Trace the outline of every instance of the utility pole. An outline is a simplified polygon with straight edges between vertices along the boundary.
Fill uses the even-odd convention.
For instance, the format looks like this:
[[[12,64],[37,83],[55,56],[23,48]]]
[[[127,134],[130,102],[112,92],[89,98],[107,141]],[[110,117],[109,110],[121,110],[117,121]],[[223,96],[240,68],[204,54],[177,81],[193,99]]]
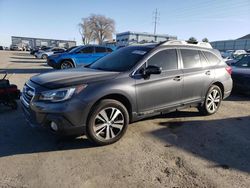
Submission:
[[[153,13],[154,18],[153,16],[154,22],[153,20],[154,26],[154,34],[156,34],[156,31],[159,18],[159,13],[157,7],[156,9]]]

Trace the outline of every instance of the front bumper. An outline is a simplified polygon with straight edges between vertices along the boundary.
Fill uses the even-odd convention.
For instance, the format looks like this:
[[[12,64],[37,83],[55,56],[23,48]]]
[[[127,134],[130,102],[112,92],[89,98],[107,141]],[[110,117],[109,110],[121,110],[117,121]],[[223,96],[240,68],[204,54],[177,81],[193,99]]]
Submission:
[[[29,125],[33,127],[41,127],[49,130],[56,134],[69,136],[70,135],[78,136],[83,135],[85,131],[89,108],[88,105],[83,103],[76,99],[72,99],[61,103],[51,103],[39,102],[31,101],[30,104],[25,103],[25,99],[21,95],[22,108],[26,119]],[[56,123],[58,128],[56,131],[51,129],[51,122]]]
[[[60,64],[58,63],[56,63],[56,61],[52,59],[47,58],[49,59],[47,59],[47,64],[55,69],[59,69],[60,68]]]

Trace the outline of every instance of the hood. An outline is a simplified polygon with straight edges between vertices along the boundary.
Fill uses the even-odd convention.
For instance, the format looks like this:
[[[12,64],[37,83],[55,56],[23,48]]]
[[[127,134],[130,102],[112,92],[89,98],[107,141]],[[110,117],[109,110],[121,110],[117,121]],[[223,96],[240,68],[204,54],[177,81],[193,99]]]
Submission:
[[[54,89],[68,87],[74,85],[82,84],[86,84],[103,80],[107,80],[115,78],[119,73],[120,72],[110,72],[98,70],[82,68],[73,68],[75,69],[71,69],[56,71],[41,74],[31,77],[31,81],[37,84],[45,87],[50,89]]]

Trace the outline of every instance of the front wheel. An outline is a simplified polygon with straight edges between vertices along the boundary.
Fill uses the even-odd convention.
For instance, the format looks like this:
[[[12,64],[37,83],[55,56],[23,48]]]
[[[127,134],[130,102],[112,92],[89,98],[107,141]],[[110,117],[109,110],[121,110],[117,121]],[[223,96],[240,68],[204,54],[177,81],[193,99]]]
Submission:
[[[43,59],[47,59],[48,56],[45,54],[44,54],[40,57]]]
[[[109,99],[105,99],[105,100],[100,101],[93,109],[90,113],[88,124],[86,129],[86,133],[87,137],[95,143],[99,145],[106,145],[111,144],[117,141],[125,134],[129,120],[129,116],[126,107],[118,101]]]
[[[207,115],[211,115],[217,112],[220,106],[222,99],[222,94],[221,90],[218,86],[214,85],[212,85],[209,89],[207,93],[206,98],[204,102],[198,109],[202,114]]]
[[[61,67],[59,68],[64,69],[69,69],[74,67],[74,66],[72,62],[68,60],[64,60],[61,64]]]

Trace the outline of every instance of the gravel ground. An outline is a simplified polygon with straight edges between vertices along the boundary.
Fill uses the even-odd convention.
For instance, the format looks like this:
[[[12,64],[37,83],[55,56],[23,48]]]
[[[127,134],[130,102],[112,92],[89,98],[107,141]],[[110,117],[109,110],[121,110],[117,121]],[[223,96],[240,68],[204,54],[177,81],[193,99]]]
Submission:
[[[101,147],[96,147],[83,136],[73,140],[60,140],[42,130],[33,129],[26,124],[20,108],[16,112],[0,105],[0,187],[54,187],[88,187],[206,187],[236,187],[250,187],[250,97],[233,95],[223,102],[219,112],[212,116],[200,116],[195,109],[189,109],[137,122],[130,125],[123,139],[112,145]],[[30,76],[42,72],[53,71],[44,61],[35,59],[26,52],[10,52],[0,51],[0,70],[4,69],[11,73],[10,80],[21,88]]]

